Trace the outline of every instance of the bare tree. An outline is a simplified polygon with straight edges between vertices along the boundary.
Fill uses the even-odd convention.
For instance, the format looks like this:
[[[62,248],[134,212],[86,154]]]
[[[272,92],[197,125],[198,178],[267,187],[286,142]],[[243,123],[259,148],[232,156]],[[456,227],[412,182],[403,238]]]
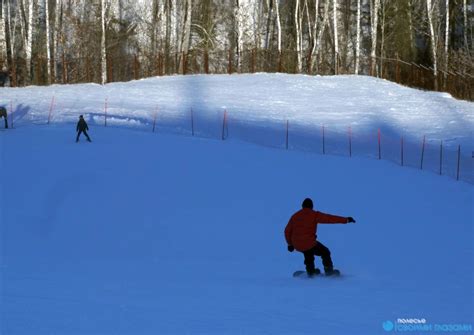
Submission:
[[[371,75],[375,75],[376,63],[376,57],[377,39],[378,19],[378,15],[380,7],[380,0],[374,0],[374,2],[371,1],[371,39],[372,43],[371,48]]]
[[[301,74],[302,68],[302,57],[301,50],[302,50],[300,34],[301,34],[301,21],[299,15],[299,0],[296,0],[295,3],[295,14],[294,12],[295,28],[296,34],[295,38],[296,44],[297,64],[297,72]]]
[[[469,50],[468,37],[468,24],[467,5],[467,0],[463,0],[463,9],[464,27],[463,33],[464,37],[464,43],[465,47],[469,54]]]
[[[359,72],[359,67],[360,47],[360,20],[361,4],[361,0],[357,0],[357,12],[356,21],[357,19],[356,26],[356,51],[355,70],[355,71],[356,76]]]
[[[189,49],[191,38],[191,33],[192,11],[192,0],[186,0],[186,10],[183,17],[181,30],[182,34],[180,46],[178,51],[181,58],[181,54],[186,55]],[[184,56],[180,63],[180,73],[184,73],[185,63]]]
[[[434,24],[434,16],[436,11],[435,8],[435,4],[430,0],[426,0],[428,20],[429,24],[431,44],[432,57],[433,61],[433,70],[435,85],[435,90],[437,90],[437,77],[438,73],[437,62],[437,34],[435,33]]]
[[[445,32],[445,47],[444,51],[445,55],[444,59],[445,65],[445,80],[446,78],[446,74],[448,70],[449,62],[449,49],[448,51],[449,40],[449,0],[446,0],[446,13]]]
[[[33,25],[34,19],[34,0],[29,0],[28,7],[28,13],[26,18],[26,11],[24,11],[24,17],[22,22],[26,22],[26,33],[23,35],[24,41],[26,60],[26,82],[30,83],[32,79],[31,71],[32,67],[32,49],[33,37],[34,23]],[[21,3],[24,9],[25,7],[24,0]]]
[[[107,81],[107,63],[106,42],[106,8],[107,4],[106,1],[108,0],[101,0],[101,84],[104,85]]]
[[[6,25],[5,21],[6,15],[6,7],[3,0],[0,0],[0,71],[3,66],[5,65],[1,63],[3,62],[7,65],[7,51],[6,32]]]
[[[276,13],[277,31],[277,46],[279,55],[281,58],[281,47],[282,41],[281,37],[282,33],[281,22],[280,18],[279,5],[279,0],[276,0],[275,5]]]
[[[235,20],[236,28],[235,26],[236,33],[237,63],[238,71],[240,72],[242,68],[242,61],[241,59],[243,47],[244,22],[244,10],[240,0],[235,0],[235,6],[234,10]]]
[[[337,76],[338,72],[339,65],[338,58],[339,60],[339,56],[338,35],[338,30],[337,9],[337,0],[333,0],[333,19],[334,39],[334,72]]]
[[[50,84],[51,82],[51,64],[50,41],[50,37],[49,10],[49,0],[44,0],[45,13],[46,35],[46,44],[47,66],[47,83]]]

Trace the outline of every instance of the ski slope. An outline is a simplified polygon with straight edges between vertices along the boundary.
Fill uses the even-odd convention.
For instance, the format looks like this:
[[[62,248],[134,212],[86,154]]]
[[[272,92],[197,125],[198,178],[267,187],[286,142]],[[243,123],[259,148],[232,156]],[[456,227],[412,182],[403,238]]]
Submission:
[[[17,114],[15,129],[0,132],[0,334],[386,334],[382,323],[411,318],[425,319],[432,325],[473,324],[473,185],[415,169],[403,168],[389,162],[357,157],[350,158],[260,146],[242,142],[231,136],[225,141],[219,140],[219,126],[215,132],[214,106],[210,102],[220,100],[209,92],[208,109],[202,108],[197,124],[206,138],[190,136],[188,130],[179,126],[180,106],[196,104],[165,94],[168,83],[186,80],[183,76],[101,86],[91,85],[0,90],[2,100],[21,101],[25,114]],[[286,223],[305,197],[312,197],[317,210],[356,218],[356,225],[319,225],[318,238],[332,250],[333,261],[345,276],[335,279],[300,280],[291,277],[292,272],[304,268],[302,254],[287,252],[283,232]],[[430,128],[442,138],[456,137],[469,146],[473,105],[440,95],[391,86],[392,91],[407,90],[414,100],[445,101],[450,115],[433,113],[418,120],[393,122],[364,113],[363,106],[351,122],[384,123],[396,133]],[[299,110],[274,107],[272,119],[262,115],[269,109],[236,96],[226,105],[259,122],[280,121],[292,116],[292,122],[305,121]],[[74,143],[75,120],[81,112],[89,122],[92,143]],[[276,82],[280,75],[256,75],[252,81],[250,76],[228,76],[239,92],[254,81]],[[95,101],[99,106],[108,89],[111,127],[102,127],[103,118],[87,108]],[[140,103],[152,108],[159,99],[162,114],[156,134],[150,130],[153,114],[137,107]],[[46,125],[49,103],[48,90],[55,90],[57,105],[52,124]],[[188,80],[225,80],[224,76],[195,76]],[[143,88],[152,84],[162,88],[160,97]],[[334,123],[343,123],[349,115],[334,114]],[[123,106],[115,111],[111,101],[123,99]],[[297,75],[296,82],[314,79]],[[333,78],[337,86],[345,78]],[[340,99],[327,100],[328,107]],[[386,96],[373,88],[373,95]],[[68,110],[65,101],[75,101]],[[295,104],[304,104],[295,96]]]

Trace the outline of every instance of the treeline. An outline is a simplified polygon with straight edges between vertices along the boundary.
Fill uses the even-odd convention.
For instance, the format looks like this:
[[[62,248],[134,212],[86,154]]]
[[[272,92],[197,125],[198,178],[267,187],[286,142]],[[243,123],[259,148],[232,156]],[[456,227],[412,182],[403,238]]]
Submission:
[[[193,0],[0,0],[0,66],[9,71],[12,86],[35,84],[123,81],[158,75],[204,73],[280,72],[314,74],[366,74],[385,78],[405,84],[435,90],[446,90],[461,98],[473,99],[473,5],[463,0]]]

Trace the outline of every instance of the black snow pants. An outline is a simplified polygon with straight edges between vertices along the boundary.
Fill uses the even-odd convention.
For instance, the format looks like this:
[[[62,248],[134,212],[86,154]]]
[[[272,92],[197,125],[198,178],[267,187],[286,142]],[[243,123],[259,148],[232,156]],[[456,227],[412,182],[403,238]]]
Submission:
[[[303,252],[305,260],[304,263],[306,267],[307,272],[312,272],[315,268],[314,259],[315,261],[315,255],[321,257],[322,261],[325,271],[333,269],[333,264],[332,262],[330,250],[320,242],[318,240],[316,246],[308,250]]]
[[[84,133],[84,134],[89,142],[91,141],[91,140],[86,130],[85,129],[83,130],[79,130],[77,134],[76,142],[80,141],[79,140],[79,136],[82,134],[80,133]]]

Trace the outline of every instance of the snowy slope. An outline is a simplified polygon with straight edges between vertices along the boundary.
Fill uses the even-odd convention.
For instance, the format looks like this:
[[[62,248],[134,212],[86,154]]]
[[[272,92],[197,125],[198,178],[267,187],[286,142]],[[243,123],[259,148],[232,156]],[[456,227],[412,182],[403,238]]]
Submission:
[[[108,125],[115,124],[149,128],[153,121],[154,115],[158,109],[158,124],[162,126],[169,124],[174,127],[179,123],[184,128],[189,129],[189,110],[193,107],[198,117],[210,119],[221,115],[225,108],[232,117],[254,124],[262,124],[268,127],[273,125],[278,127],[288,119],[292,125],[304,126],[318,131],[322,124],[330,129],[347,131],[347,127],[352,126],[354,133],[379,130],[399,138],[399,134],[418,140],[425,135],[432,140],[445,140],[446,145],[456,146],[460,144],[470,153],[474,148],[472,139],[474,126],[474,104],[454,99],[447,93],[425,92],[409,88],[376,78],[363,76],[314,76],[279,74],[253,74],[247,75],[203,75],[159,77],[124,83],[114,83],[103,86],[94,84],[74,85],[54,85],[47,87],[5,88],[0,90],[0,105],[13,106],[16,123],[47,123],[53,96],[54,100],[51,123],[76,122],[78,114],[85,114],[100,125],[104,123],[104,105],[107,98]]]
[[[35,126],[0,133],[1,172],[1,269],[0,334],[383,334],[382,322],[399,318],[424,318],[431,323],[472,323],[473,185],[411,169],[403,169],[384,161],[337,157],[271,149],[242,143],[138,132],[114,128],[92,127],[93,143],[73,143],[74,127],[56,126]],[[318,210],[357,218],[355,225],[319,226],[319,239],[332,249],[335,265],[346,274],[340,279],[299,280],[291,277],[291,272],[304,267],[302,254],[287,253],[283,230],[291,214],[300,208],[301,200],[307,196],[312,197]]]
[[[430,324],[473,324],[473,185],[415,169],[401,168],[385,160],[366,159],[374,149],[372,141],[362,137],[382,129],[383,156],[391,148],[396,158],[399,135],[419,146],[419,140],[425,133],[432,148],[444,139],[448,163],[458,144],[472,151],[473,104],[456,100],[444,94],[417,91],[368,77],[318,77],[261,74],[253,75],[168,77],[105,85],[80,85],[0,89],[0,105],[13,106],[14,130],[0,130],[0,334],[386,334],[381,323],[399,318],[425,318]],[[306,196],[312,197],[318,210],[357,218],[356,225],[319,226],[318,237],[331,249],[336,267],[344,271],[343,279],[294,280],[290,273],[304,268],[302,255],[287,252],[282,229]],[[311,136],[325,124],[329,153],[342,154],[347,142],[334,140],[351,126],[354,133],[354,157],[320,156],[320,143]],[[84,114],[90,126],[93,143],[73,143],[77,115]],[[220,141],[224,108],[229,112],[228,140]],[[436,166],[437,151],[427,151],[425,164]],[[290,122],[289,150],[285,152],[285,120]],[[196,137],[191,137],[189,109],[193,107]],[[103,127],[105,98],[109,127]],[[407,144],[407,161],[411,153],[418,165],[418,152],[410,152]],[[53,96],[51,124],[46,126]],[[473,165],[469,155],[462,169]],[[151,132],[157,107],[156,131]],[[238,140],[261,144],[256,146]]]
[[[221,138],[223,117],[226,110],[228,134],[231,138],[273,147],[285,147],[286,121],[289,125],[289,148],[296,150],[337,155],[379,158],[412,167],[457,178],[458,154],[459,144],[461,148],[459,179],[474,183],[473,151],[474,104],[454,99],[446,93],[426,92],[404,87],[387,81],[365,76],[340,76],[326,77],[279,74],[255,74],[251,75],[207,75],[162,77],[123,83],[115,83],[103,86],[94,84],[76,85],[55,85],[48,87],[6,88],[1,90],[0,101],[10,112],[10,122],[19,127],[35,124],[52,124],[75,123],[79,114],[83,114],[90,124],[126,127],[150,131],[153,127],[160,132],[190,134],[193,130],[198,137]],[[381,142],[380,155],[377,142],[379,131]],[[401,157],[402,136],[404,157]],[[349,149],[349,133],[352,143]]]

